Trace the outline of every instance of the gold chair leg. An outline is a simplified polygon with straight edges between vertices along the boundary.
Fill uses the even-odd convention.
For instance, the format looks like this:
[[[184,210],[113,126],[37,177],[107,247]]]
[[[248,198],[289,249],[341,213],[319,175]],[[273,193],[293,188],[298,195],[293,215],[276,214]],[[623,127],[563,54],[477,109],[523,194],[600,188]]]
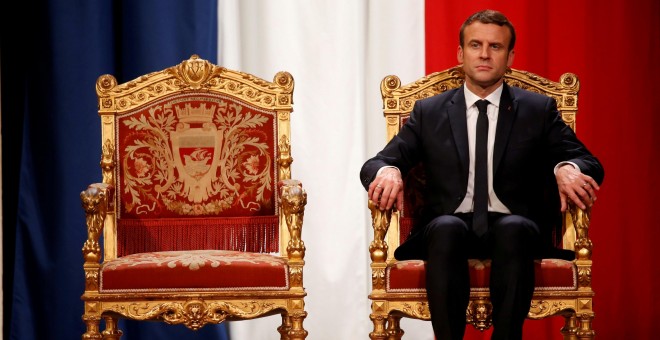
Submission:
[[[404,332],[400,327],[400,321],[401,317],[399,316],[395,316],[391,315],[388,317],[387,330],[388,340],[401,340],[402,336],[403,336]]]
[[[303,320],[307,317],[307,312],[303,311],[299,311],[294,313],[290,315],[291,323],[291,327],[288,333],[289,338],[287,339],[294,340],[303,340],[307,337],[308,333],[303,327]]]
[[[82,336],[82,340],[101,340],[101,335],[99,331],[100,317],[97,315],[83,315],[82,319],[86,325],[86,332]]]
[[[594,315],[585,313],[579,317],[579,328],[577,334],[578,339],[583,340],[592,340],[595,336],[595,332],[592,328],[592,322]]]
[[[105,328],[102,334],[102,340],[119,340],[123,334],[123,332],[117,328],[117,318],[106,316],[104,316],[105,324]]]
[[[577,319],[574,313],[572,313],[563,316],[565,320],[565,324],[560,331],[563,336],[563,340],[578,340],[577,335]]]
[[[387,340],[387,333],[385,327],[386,320],[385,316],[378,314],[371,314],[370,317],[373,323],[374,327],[373,331],[369,335],[371,340]]]
[[[289,340],[288,333],[291,328],[291,319],[288,314],[288,312],[286,313],[282,313],[281,315],[282,319],[282,323],[277,329],[280,334],[280,339],[283,340]]]

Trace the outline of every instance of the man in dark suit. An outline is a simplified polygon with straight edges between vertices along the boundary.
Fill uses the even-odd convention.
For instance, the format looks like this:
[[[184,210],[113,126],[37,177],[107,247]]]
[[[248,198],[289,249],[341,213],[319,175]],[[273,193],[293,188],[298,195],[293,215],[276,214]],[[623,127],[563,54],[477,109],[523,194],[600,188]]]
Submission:
[[[522,326],[530,307],[534,286],[533,259],[539,256],[547,235],[542,230],[544,218],[553,215],[543,203],[547,178],[554,175],[559,195],[559,205],[564,212],[569,201],[583,209],[593,204],[604,174],[601,164],[587,149],[560,117],[554,99],[507,85],[502,78],[514,60],[515,30],[504,14],[487,9],[474,14],[461,27],[457,57],[465,72],[464,86],[433,97],[417,101],[409,118],[400,131],[378,154],[363,165],[360,176],[371,200],[379,203],[379,209],[402,208],[403,190],[402,177],[421,161],[426,177],[424,219],[416,225],[408,238],[395,252],[396,259],[423,259],[427,261],[427,291],[433,329],[437,339],[463,339],[466,323],[465,313],[469,300],[468,258],[492,258],[490,285],[494,327],[492,339],[522,339]]]

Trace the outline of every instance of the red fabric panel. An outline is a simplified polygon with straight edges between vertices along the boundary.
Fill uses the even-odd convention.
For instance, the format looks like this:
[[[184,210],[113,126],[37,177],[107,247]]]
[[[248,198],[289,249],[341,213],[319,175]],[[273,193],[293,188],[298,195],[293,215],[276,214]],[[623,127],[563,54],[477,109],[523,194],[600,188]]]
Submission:
[[[251,217],[225,218],[155,219],[118,219],[117,238],[118,256],[145,252],[186,250],[217,249],[267,253],[279,252],[279,216],[255,216]]]
[[[130,255],[106,262],[103,266],[101,272],[101,292],[124,291],[162,291],[186,289],[195,290],[257,290],[286,290],[289,286],[287,274],[288,270],[284,259],[274,255],[218,250],[198,250],[200,251],[170,252],[155,252]]]
[[[276,132],[276,112],[259,109],[236,99],[203,92],[174,95],[117,117],[116,126],[117,130],[116,147],[118,157],[115,172],[117,180],[118,210],[119,218],[217,217],[254,216],[272,215],[276,213],[275,200],[277,173],[275,138]]]
[[[402,243],[407,239],[410,234],[411,231],[414,224],[414,219],[412,218],[403,217],[399,219],[400,225],[399,229],[400,239],[400,243]]]
[[[590,235],[594,245],[593,287],[596,293],[594,300],[596,317],[593,324],[597,334],[608,339],[654,339],[654,288],[660,286],[653,270],[656,245],[660,235],[655,213],[655,196],[660,190],[660,182],[655,177],[660,164],[660,152],[657,129],[660,124],[657,105],[648,103],[649,99],[657,97],[656,81],[660,78],[660,2],[653,0],[628,1],[612,0],[602,3],[568,0],[522,1],[475,1],[427,0],[425,4],[426,73],[443,70],[457,64],[458,31],[463,21],[472,13],[485,8],[499,9],[514,23],[518,38],[513,67],[528,70],[557,81],[563,72],[572,72],[578,75],[581,85],[576,131],[582,140],[604,165],[606,176],[592,213]],[[546,340],[560,338],[558,330],[563,324],[562,317],[548,320],[526,322],[524,333],[525,339]],[[467,334],[465,340],[487,339],[489,334],[474,331]]]
[[[577,289],[577,274],[576,269],[572,262],[563,260],[551,259],[543,259],[545,260],[535,262],[535,274],[536,290],[554,289],[555,290],[573,290]],[[411,260],[407,261],[400,261],[393,265],[388,267],[386,271],[386,279],[387,285],[386,290],[389,292],[425,292],[425,262],[420,260]],[[470,283],[472,291],[479,291],[488,290],[491,262],[490,260],[469,260],[470,271]]]

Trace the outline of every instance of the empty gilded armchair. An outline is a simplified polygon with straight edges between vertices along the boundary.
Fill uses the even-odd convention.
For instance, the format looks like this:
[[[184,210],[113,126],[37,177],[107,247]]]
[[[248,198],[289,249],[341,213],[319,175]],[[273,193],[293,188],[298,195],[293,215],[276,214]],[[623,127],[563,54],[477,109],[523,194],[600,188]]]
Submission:
[[[271,82],[249,74],[222,68],[195,55],[179,64],[119,85],[112,75],[99,76],[96,86],[102,135],[101,154],[102,183],[92,184],[80,194],[85,211],[88,237],[83,246],[85,281],[83,322],[87,325],[82,339],[119,339],[123,333],[117,327],[118,318],[158,321],[183,325],[192,330],[229,320],[244,320],[281,313],[282,323],[278,329],[281,339],[306,339],[307,333],[303,327],[305,317],[303,275],[305,247],[302,237],[303,218],[307,197],[301,183],[291,178],[290,116],[292,112],[294,80],[288,72],[278,72]],[[101,333],[100,323],[103,318],[105,326]]]

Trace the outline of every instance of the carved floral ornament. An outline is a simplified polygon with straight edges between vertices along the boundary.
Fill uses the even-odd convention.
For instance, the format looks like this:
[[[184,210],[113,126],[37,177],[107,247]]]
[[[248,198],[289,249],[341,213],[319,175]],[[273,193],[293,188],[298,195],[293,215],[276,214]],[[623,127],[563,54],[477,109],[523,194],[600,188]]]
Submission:
[[[108,310],[124,315],[137,320],[153,320],[160,319],[170,324],[184,324],[188,329],[197,330],[207,324],[217,324],[223,322],[230,315],[242,318],[250,318],[264,314],[279,307],[277,303],[267,301],[209,302],[198,299],[192,299],[184,302],[164,302],[160,303],[156,302],[148,303],[119,303],[109,306]]]

